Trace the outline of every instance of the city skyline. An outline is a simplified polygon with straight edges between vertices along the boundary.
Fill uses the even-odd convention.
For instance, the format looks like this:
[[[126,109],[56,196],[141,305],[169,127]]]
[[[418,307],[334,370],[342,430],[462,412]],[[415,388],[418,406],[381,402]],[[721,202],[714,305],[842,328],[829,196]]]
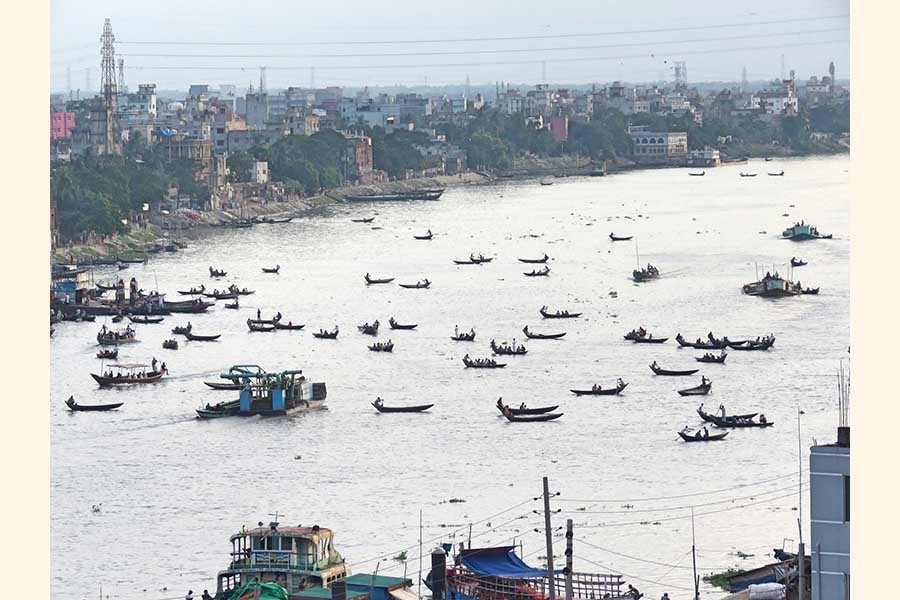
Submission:
[[[546,14],[522,5],[514,15],[499,7],[459,4],[451,10],[404,1],[389,15],[365,6],[342,10],[331,6],[307,6],[296,19],[271,18],[285,7],[275,2],[256,3],[248,16],[231,1],[200,9],[164,2],[155,13],[101,1],[84,7],[56,2],[51,6],[51,90],[100,90],[100,35],[104,18],[110,17],[116,38],[116,57],[124,60],[127,84],[155,83],[162,89],[182,89],[193,83],[232,84],[240,88],[259,84],[259,68],[265,66],[268,87],[283,88],[291,85],[365,87],[444,85],[486,85],[498,81],[579,84],[620,80],[639,82],[674,80],[674,62],[686,61],[688,82],[739,81],[746,67],[748,81],[772,80],[795,71],[799,80],[825,73],[831,60],[837,65],[837,78],[849,79],[849,4],[845,1],[794,4],[788,13],[773,1],[754,4],[753,9],[717,6],[708,13],[703,5],[636,7],[614,1],[604,8],[574,6],[563,14]]]

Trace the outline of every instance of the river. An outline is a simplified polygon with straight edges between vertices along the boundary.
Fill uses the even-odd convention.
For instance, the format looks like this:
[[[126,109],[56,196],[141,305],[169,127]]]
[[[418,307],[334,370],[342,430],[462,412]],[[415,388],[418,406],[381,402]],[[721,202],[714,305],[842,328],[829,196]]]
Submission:
[[[178,254],[161,255],[119,273],[175,297],[179,288],[235,284],[257,290],[234,312],[221,301],[205,315],[172,315],[159,325],[135,325],[140,343],[121,347],[119,362],[166,361],[171,375],[158,384],[128,389],[99,389],[88,373],[98,371],[96,323],[60,323],[51,341],[51,566],[54,598],[96,598],[157,600],[215,588],[215,573],[228,564],[229,535],[278,513],[282,524],[318,524],[336,530],[335,545],[356,572],[373,572],[417,578],[420,509],[427,553],[439,541],[463,541],[472,525],[472,547],[520,542],[527,561],[538,566],[545,555],[539,497],[542,475],[550,477],[556,562],[561,567],[565,518],[575,519],[575,570],[620,573],[649,597],[691,598],[691,505],[694,509],[698,570],[703,574],[731,566],[756,567],[771,561],[771,549],[798,537],[798,406],[802,409],[803,466],[813,441],[833,442],[838,421],[835,373],[849,346],[849,156],[751,162],[689,178],[686,169],[640,171],[599,178],[558,178],[550,187],[533,180],[449,189],[439,201],[341,205],[288,224],[213,231]],[[235,394],[210,390],[202,384],[235,363],[275,370],[297,368],[328,386],[327,410],[281,418],[196,420],[194,408]],[[770,352],[731,352],[725,365],[694,363],[699,350],[625,342],[621,335],[641,325],[658,337],[727,335],[733,339],[774,333],[778,340]],[[695,409],[701,400],[712,409],[724,402],[730,412],[763,412],[776,426],[763,430],[736,430],[720,443],[684,444],[675,435],[684,425],[698,425]],[[773,300],[744,296],[740,286],[773,267],[784,273],[792,255],[809,262],[794,274],[806,286],[821,287],[821,294]],[[514,339],[530,351],[497,371],[463,369],[461,356],[489,357],[489,341]],[[507,423],[493,406],[499,396],[513,405],[559,404],[563,418],[549,423]],[[707,398],[681,398],[675,390],[697,384],[697,378],[655,377],[647,365],[654,360],[670,370],[698,367],[714,384]],[[185,342],[175,352],[160,348],[173,326],[190,320],[199,334],[223,333],[216,343]],[[258,311],[307,325],[305,330],[250,334],[244,321]],[[835,236],[833,240],[792,243],[779,239],[782,229],[802,219]],[[613,384],[618,376],[630,383],[621,397],[575,398],[569,388]],[[380,341],[394,341],[394,354],[370,352],[356,326],[380,319]],[[370,404],[377,395],[394,404],[436,403],[427,414],[378,414]],[[81,403],[126,402],[122,409],[107,413],[70,413],[62,402],[71,394]],[[637,254],[660,269],[661,279],[640,285],[630,281]],[[516,261],[550,254],[550,277],[523,277],[533,266]],[[585,313],[576,320],[543,320],[540,306]],[[561,341],[524,340],[523,326],[542,333],[568,332]],[[475,344],[457,343],[449,339],[455,326],[478,331]],[[454,265],[474,251],[497,259],[480,267]],[[310,330],[340,326],[339,340],[316,340]],[[433,283],[428,290],[403,289],[395,285],[428,277]],[[418,325],[415,331],[389,331],[388,317]],[[397,279],[390,285],[365,286],[364,273]],[[808,476],[804,475],[804,537],[808,536]],[[210,280],[208,266],[228,270],[226,281]],[[96,279],[109,281],[118,273],[108,268],[95,271]],[[428,228],[436,235],[430,242],[412,239]],[[280,275],[263,274],[261,267],[278,263]],[[612,243],[611,231],[638,241]],[[407,565],[390,559],[408,547]],[[741,170],[760,173],[755,179],[738,177]],[[704,585],[707,598],[725,595]],[[350,222],[373,215],[372,224]]]

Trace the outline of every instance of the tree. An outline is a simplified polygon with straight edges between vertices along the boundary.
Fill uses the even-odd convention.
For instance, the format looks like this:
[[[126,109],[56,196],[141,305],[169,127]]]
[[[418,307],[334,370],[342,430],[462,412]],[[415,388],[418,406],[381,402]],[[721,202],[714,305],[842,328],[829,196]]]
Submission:
[[[252,177],[252,171],[255,161],[254,157],[247,152],[239,151],[228,156],[226,160],[226,165],[228,169],[228,173],[227,180],[232,183],[249,182]]]

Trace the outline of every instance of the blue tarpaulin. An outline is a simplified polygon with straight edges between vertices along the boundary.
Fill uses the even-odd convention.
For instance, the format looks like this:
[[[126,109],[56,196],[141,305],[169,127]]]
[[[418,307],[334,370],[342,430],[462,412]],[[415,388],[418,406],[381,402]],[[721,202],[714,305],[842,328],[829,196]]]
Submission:
[[[515,547],[511,546],[492,548],[463,550],[459,557],[462,565],[477,575],[482,576],[491,576],[516,579],[521,578],[542,578],[547,576],[547,570],[530,567],[515,554]]]

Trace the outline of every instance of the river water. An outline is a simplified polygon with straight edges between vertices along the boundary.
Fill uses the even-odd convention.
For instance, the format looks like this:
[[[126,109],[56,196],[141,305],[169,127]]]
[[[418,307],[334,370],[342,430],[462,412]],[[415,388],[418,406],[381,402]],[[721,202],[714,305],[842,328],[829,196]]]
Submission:
[[[688,177],[686,169],[644,171],[598,178],[557,178],[551,187],[534,180],[449,189],[440,201],[342,205],[290,224],[217,231],[192,242],[187,249],[120,272],[171,296],[192,286],[237,284],[256,290],[235,312],[218,305],[204,315],[172,315],[160,325],[135,325],[140,343],[121,347],[119,362],[166,361],[171,375],[156,385],[100,390],[88,374],[101,368],[94,337],[101,323],[61,323],[51,341],[52,590],[57,599],[97,597],[154,600],[215,588],[215,574],[229,561],[229,535],[278,513],[282,524],[324,525],[336,531],[335,545],[355,571],[417,577],[420,510],[425,554],[439,541],[462,542],[472,526],[472,547],[520,542],[527,561],[538,566],[545,556],[540,508],[541,476],[550,477],[557,566],[562,559],[565,519],[575,520],[575,570],[619,573],[650,597],[691,598],[691,506],[700,573],[771,563],[771,549],[798,539],[798,405],[802,410],[803,465],[809,444],[833,442],[838,418],[835,373],[849,346],[849,157],[777,161],[706,170],[706,177]],[[234,396],[202,385],[232,365],[250,363],[272,370],[302,368],[311,380],[328,382],[327,410],[281,418],[195,420],[195,407]],[[725,366],[694,363],[700,351],[624,342],[621,335],[640,325],[659,336],[723,334],[735,339],[774,333],[778,341],[770,352],[731,352]],[[675,433],[699,422],[694,410],[701,399],[712,409],[724,402],[730,412],[763,412],[776,426],[765,430],[736,430],[720,443],[684,444]],[[820,295],[768,300],[741,295],[741,284],[756,280],[756,269],[785,271],[793,254],[810,263],[795,273],[805,286],[821,287]],[[462,355],[490,356],[489,340],[522,342],[524,325],[540,333],[568,332],[562,341],[525,340],[528,356],[508,358],[508,368],[491,371],[463,369]],[[500,395],[510,404],[559,405],[564,417],[551,423],[509,424],[493,406]],[[696,385],[698,378],[655,377],[647,366],[654,360],[670,370],[702,366],[714,389],[706,398],[681,398],[675,390]],[[189,319],[199,334],[223,333],[218,343],[183,342],[176,352],[160,348],[172,327]],[[258,311],[308,325],[306,330],[249,334],[244,321]],[[795,243],[779,239],[781,229],[803,218],[836,239]],[[630,383],[621,397],[576,398],[568,388],[612,384],[618,376]],[[380,319],[380,340],[395,342],[394,354],[370,352],[356,325]],[[369,405],[378,395],[389,404],[436,403],[428,413],[383,415]],[[81,403],[126,402],[122,409],[107,413],[69,413],[62,402],[71,394]],[[660,280],[638,285],[630,280],[637,254],[662,272]],[[515,260],[550,254],[550,277],[523,277],[532,267]],[[576,320],[542,320],[540,306],[585,313]],[[448,339],[456,326],[478,331],[475,344],[457,343]],[[473,252],[497,257],[482,267],[452,264]],[[342,328],[337,341],[313,339],[310,330]],[[396,278],[394,285],[364,286],[363,274]],[[426,276],[434,283],[428,291],[398,288]],[[390,318],[419,325],[415,331],[389,331]],[[208,279],[208,266],[228,270],[227,282]],[[280,275],[262,274],[261,267],[278,263]],[[412,239],[430,228],[436,236],[430,242]],[[611,243],[610,231],[638,241]],[[94,277],[108,281],[117,273],[100,269]],[[407,548],[407,564],[391,559]],[[739,178],[740,170],[760,173],[757,178]],[[804,481],[803,521],[809,522]],[[708,598],[725,595],[704,585]],[[372,215],[371,225],[350,222]]]

